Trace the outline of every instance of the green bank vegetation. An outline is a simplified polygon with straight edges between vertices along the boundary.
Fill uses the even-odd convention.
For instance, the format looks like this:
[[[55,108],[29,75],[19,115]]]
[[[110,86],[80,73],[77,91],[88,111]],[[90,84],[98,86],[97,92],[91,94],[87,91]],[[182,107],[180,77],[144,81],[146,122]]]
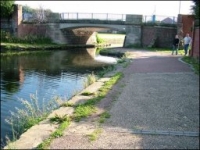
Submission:
[[[190,56],[184,56],[182,59],[183,61],[189,64],[193,67],[194,71],[198,76],[199,74],[199,69],[200,63],[199,62],[199,58],[194,58]]]

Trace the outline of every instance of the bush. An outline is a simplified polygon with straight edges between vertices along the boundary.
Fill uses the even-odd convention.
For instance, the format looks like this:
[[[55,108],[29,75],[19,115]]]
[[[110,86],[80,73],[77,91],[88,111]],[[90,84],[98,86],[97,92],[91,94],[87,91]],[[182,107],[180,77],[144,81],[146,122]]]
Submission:
[[[1,29],[1,42],[16,43],[24,43],[31,44],[29,43],[34,44],[47,44],[52,43],[52,41],[49,37],[41,36],[39,37],[35,35],[32,35],[26,36],[22,38],[17,38],[17,37],[12,35],[8,32],[2,31]]]
[[[97,33],[96,35],[96,39],[98,44],[105,42],[104,41],[102,38],[101,39]]]

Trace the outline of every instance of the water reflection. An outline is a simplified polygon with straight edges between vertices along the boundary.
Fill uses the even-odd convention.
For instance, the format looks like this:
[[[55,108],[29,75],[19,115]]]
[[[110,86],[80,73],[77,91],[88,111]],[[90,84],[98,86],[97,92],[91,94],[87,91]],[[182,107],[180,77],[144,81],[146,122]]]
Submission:
[[[96,48],[92,48],[86,49],[80,48],[82,49],[76,49],[61,51],[50,51],[47,53],[37,53],[28,55],[16,56],[7,56],[1,57],[1,138],[5,143],[5,136],[6,134],[10,135],[11,133],[10,127],[5,123],[5,119],[10,116],[10,111],[15,112],[15,107],[21,108],[22,106],[18,99],[19,97],[30,101],[30,94],[34,94],[37,91],[39,102],[39,104],[42,104],[44,99],[49,100],[52,95],[57,95],[64,99],[69,99],[75,92],[80,91],[84,88],[84,82],[88,74],[102,70],[102,67],[106,65],[114,64],[117,62],[117,58],[108,57],[102,56],[96,54]]]
[[[96,48],[88,48],[84,49],[80,49],[76,50],[77,51],[73,54],[75,54],[75,58],[74,56],[73,58],[70,62],[74,63],[72,64],[74,65],[84,67],[99,67],[105,65],[112,64],[116,64],[117,62],[117,58],[110,57],[104,56],[102,56],[98,54],[96,54]]]

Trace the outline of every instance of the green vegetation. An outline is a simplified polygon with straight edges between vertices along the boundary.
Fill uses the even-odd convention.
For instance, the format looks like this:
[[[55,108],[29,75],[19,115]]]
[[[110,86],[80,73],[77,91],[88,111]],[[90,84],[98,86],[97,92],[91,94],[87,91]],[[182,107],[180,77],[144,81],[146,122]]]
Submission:
[[[99,134],[102,132],[102,129],[98,129],[94,130],[91,134],[86,135],[88,136],[90,141],[93,141],[97,139]]]
[[[92,102],[92,103],[82,104],[78,105],[75,110],[74,116],[73,117],[77,122],[81,120],[80,119],[88,117],[90,115],[96,111],[95,107],[94,106],[93,102],[91,101],[89,102]]]
[[[1,56],[10,56],[19,55],[17,56],[24,55],[31,55],[29,54],[34,55],[40,55],[38,56],[46,55],[50,55],[51,53],[52,52],[47,50],[39,51],[27,51],[29,50],[22,51],[18,52],[20,51],[7,50],[6,52],[0,53]]]
[[[75,107],[75,110],[73,118],[77,121],[79,121],[83,118],[87,117],[92,114],[92,113],[96,111],[95,106],[95,104],[105,97],[108,92],[117,81],[122,77],[122,73],[118,73],[120,72],[117,73],[108,81],[104,83],[104,84],[99,90],[96,97],[92,98],[88,100],[83,104],[79,104],[79,105]]]
[[[199,67],[200,63],[199,65],[199,59],[188,56],[185,56],[181,59],[185,62],[191,64],[195,72],[195,73],[199,75]]]
[[[102,38],[97,34],[96,35],[96,39],[98,44],[104,43],[106,41]]]
[[[66,102],[62,104],[61,103],[60,107],[74,107],[74,104],[67,102]]]
[[[59,126],[56,130],[56,131],[53,132],[50,136],[50,137],[45,140],[40,144],[37,146],[37,149],[47,149],[49,146],[52,140],[54,139],[62,136],[64,131],[70,124],[70,118],[68,117],[67,116],[64,120],[62,119],[57,118],[56,120],[60,120],[58,121],[62,120],[61,124]],[[53,118],[52,120],[54,120]]]
[[[109,66],[101,68],[104,70],[99,71],[98,74],[99,77],[103,77],[103,75],[106,75],[104,74],[110,71],[113,71],[115,69],[115,65],[111,65]]]
[[[69,119],[67,115],[67,114],[63,116],[58,116],[57,113],[54,117],[50,118],[50,122],[54,122],[55,124],[55,122],[60,124],[63,123],[63,122],[68,120]]]
[[[194,4],[192,7],[193,14],[195,15],[195,18],[199,19],[200,18],[199,14],[199,10],[200,2],[197,0],[192,0]]]
[[[97,78],[93,72],[92,73],[91,75],[90,73],[87,77],[87,78],[84,82],[84,87],[86,87],[91,84],[95,82],[97,79]]]
[[[94,95],[96,94],[88,91],[85,92],[84,91],[81,95],[87,96]]]
[[[9,0],[5,1],[7,0],[3,1],[0,2],[0,7],[1,13],[0,14],[1,18],[11,18],[12,16],[13,10],[14,12],[14,6],[13,8],[14,4],[14,1],[12,0],[7,1]]]
[[[19,38],[13,35],[12,35],[8,32],[2,31],[1,29],[1,42],[12,43],[16,43],[31,44],[53,44],[52,40],[51,39],[51,38],[43,36],[36,36],[32,35],[26,36],[22,38]]]
[[[71,118],[76,121],[80,121],[82,118],[86,118],[87,117],[96,111],[95,104],[101,100],[103,98],[104,98],[107,93],[116,82],[122,77],[122,73],[116,73],[110,80],[105,83],[103,87],[100,88],[99,92],[97,97],[87,100],[84,104],[80,104],[76,106],[73,107],[75,107],[75,111],[73,115],[74,116],[69,117],[65,116],[61,117],[57,115],[55,117],[51,118],[50,119],[51,122],[55,122],[60,123],[60,125],[57,130],[50,135],[51,136],[36,147],[39,149],[44,149],[48,148],[52,140],[55,138],[62,136],[64,131],[69,125],[71,120],[69,119]],[[101,133],[101,129],[97,129],[92,133],[88,135],[88,136],[91,141],[96,140],[99,134]],[[110,115],[106,112],[105,112],[101,114],[100,117],[99,123],[103,123],[105,120],[105,119],[110,117]]]
[[[99,123],[104,123],[107,118],[110,118],[110,114],[107,112],[103,112],[100,116]]]
[[[37,95],[37,91],[36,94],[30,94],[30,101],[22,99],[19,99],[24,107],[22,109],[16,108],[16,111],[18,112],[11,112],[11,117],[6,119],[5,121],[11,126],[13,135],[12,139],[14,139],[11,141],[15,141],[19,136],[20,135],[26,131],[31,127],[36,124],[45,119],[49,113],[53,110],[58,107],[59,103],[58,105],[59,98],[57,97],[52,97],[52,98],[45,106],[45,102],[43,100],[43,104],[40,108],[38,103],[39,103]],[[10,140],[7,141],[10,143]]]

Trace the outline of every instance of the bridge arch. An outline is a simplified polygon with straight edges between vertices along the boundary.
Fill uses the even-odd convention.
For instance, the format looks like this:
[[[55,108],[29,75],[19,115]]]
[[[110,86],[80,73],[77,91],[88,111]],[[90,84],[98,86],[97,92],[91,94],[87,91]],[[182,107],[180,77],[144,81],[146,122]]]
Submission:
[[[49,31],[48,33],[55,43],[68,44],[94,44],[96,41],[96,32],[101,31],[107,29],[111,29],[119,31],[123,31],[126,33],[125,46],[125,47],[130,45],[137,44],[141,44],[141,31],[142,15],[126,15],[126,19],[125,23],[121,23],[117,24],[116,22],[111,23],[111,21],[108,23],[81,23],[80,21],[76,23],[66,22],[67,23],[60,22],[62,23],[49,23]]]

